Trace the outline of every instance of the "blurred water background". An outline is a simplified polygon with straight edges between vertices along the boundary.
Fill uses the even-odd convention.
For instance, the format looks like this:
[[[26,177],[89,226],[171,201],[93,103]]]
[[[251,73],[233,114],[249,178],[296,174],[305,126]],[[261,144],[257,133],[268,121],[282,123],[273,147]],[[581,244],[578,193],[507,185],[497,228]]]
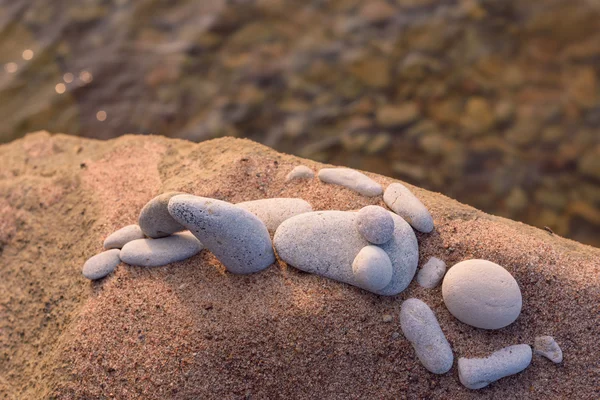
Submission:
[[[285,152],[393,176],[448,195],[485,211],[519,220],[600,247],[600,0],[520,0],[347,0],[313,1],[270,0],[206,1],[96,0],[62,1],[0,0],[0,142],[7,142],[39,129],[105,139],[128,133],[158,134],[197,141],[223,136],[247,137]]]

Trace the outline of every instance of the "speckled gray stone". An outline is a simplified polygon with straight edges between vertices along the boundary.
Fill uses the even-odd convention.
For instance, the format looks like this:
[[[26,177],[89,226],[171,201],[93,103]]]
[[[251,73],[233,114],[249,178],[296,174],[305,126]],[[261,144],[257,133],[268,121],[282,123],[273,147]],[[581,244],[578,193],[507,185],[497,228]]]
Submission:
[[[356,229],[357,212],[349,211],[318,211],[298,215],[283,222],[276,231],[273,242],[280,258],[287,263],[301,270],[357,286],[362,287],[353,274],[352,264],[355,258],[362,249],[370,244]],[[402,218],[390,212],[395,224],[394,236],[391,240],[380,246],[389,256],[393,269],[391,282],[384,288],[373,292],[382,295],[395,295],[401,292],[407,287],[414,276],[418,261],[418,243],[413,230]]]
[[[142,209],[139,216],[138,223],[145,235],[151,238],[156,238],[165,237],[177,232],[185,230],[185,227],[173,219],[169,213],[167,207],[170,199],[174,196],[184,194],[180,192],[166,192],[150,200]]]
[[[313,170],[308,167],[303,165],[298,165],[300,166],[297,166],[286,176],[285,181],[287,182],[298,179],[313,179],[315,174]]]
[[[435,374],[443,374],[447,372],[451,369],[454,359],[451,347],[440,327],[437,319],[433,312],[427,304],[420,300],[415,298],[411,298],[402,303],[400,315],[400,322],[402,331],[404,335],[411,343],[420,361],[426,369]]]
[[[353,261],[352,266],[354,276],[360,287],[370,291],[377,291],[386,287],[391,281],[393,274],[393,268],[389,257],[385,251],[379,247],[373,245],[369,245],[361,249]]]
[[[271,198],[269,199],[264,199],[237,203],[236,206],[240,207],[250,212],[259,218],[266,226],[269,232],[274,233],[278,226],[285,220],[299,214],[312,211],[312,206],[304,200],[299,198]]]
[[[82,272],[85,277],[91,280],[94,280],[102,278],[108,275],[115,270],[115,269],[121,261],[119,256],[120,254],[120,249],[111,249],[98,254],[88,259],[84,264]]]
[[[133,240],[140,239],[144,239],[144,234],[141,229],[137,224],[133,224],[124,227],[114,232],[105,239],[103,246],[106,249],[118,249],[122,248],[125,244]]]
[[[357,218],[357,228],[360,234],[369,242],[375,244],[384,244],[392,238],[394,231],[394,221],[388,210],[378,206],[371,205],[362,208],[358,213]]]
[[[470,389],[480,389],[487,386],[491,383],[504,377],[521,372],[529,366],[532,359],[532,351],[530,346],[526,344],[521,344],[507,347],[495,352],[486,358],[477,358],[469,359],[460,357],[458,361],[459,378],[461,383],[466,387]]]
[[[563,358],[563,354],[561,349],[552,336],[539,336],[535,338],[534,349],[534,353],[541,355],[547,358],[553,362],[558,363],[562,362]]]
[[[445,262],[435,257],[431,257],[427,262],[422,268],[418,270],[416,279],[418,284],[423,287],[428,288],[433,288],[437,286],[442,280],[446,272],[446,266]]]
[[[154,239],[138,239],[125,244],[121,250],[121,260],[126,263],[134,266],[153,267],[163,266],[178,261],[182,261],[195,255],[201,251],[203,247],[196,237],[189,232],[181,232],[167,237]]]
[[[474,259],[458,263],[448,270],[442,284],[442,294],[446,307],[456,318],[465,323],[482,329],[500,329],[514,322],[520,314],[522,305],[522,296],[517,282],[508,271],[499,265],[486,260]]]
[[[214,199],[188,195],[181,195],[171,198],[168,208],[172,216],[179,222],[188,228],[216,257],[230,272],[237,274],[247,274],[261,271],[275,262],[275,258],[269,233],[264,223],[252,213],[242,208],[227,202]]]
[[[399,183],[392,183],[387,188],[383,196],[383,200],[390,209],[402,217],[416,230],[424,233],[428,233],[432,231],[434,227],[432,216],[427,209],[415,195],[406,187]]]
[[[319,171],[318,176],[321,181],[327,183],[340,185],[357,192],[365,196],[370,197],[378,196],[382,194],[383,190],[380,184],[376,182],[367,176],[355,170],[347,168],[324,168]]]

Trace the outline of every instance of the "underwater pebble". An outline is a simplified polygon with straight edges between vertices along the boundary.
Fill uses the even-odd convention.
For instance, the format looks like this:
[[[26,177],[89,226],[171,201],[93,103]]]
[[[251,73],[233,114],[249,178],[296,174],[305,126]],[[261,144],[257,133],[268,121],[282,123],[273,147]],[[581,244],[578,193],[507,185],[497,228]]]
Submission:
[[[98,254],[88,259],[84,264],[82,272],[85,277],[91,280],[94,280],[102,278],[108,275],[115,270],[115,269],[121,261],[119,256],[120,254],[120,249],[111,249]]]
[[[432,216],[427,209],[415,195],[406,187],[399,183],[391,183],[386,189],[383,196],[384,202],[390,209],[403,218],[415,229],[420,232],[427,233],[431,232],[434,227]]]
[[[377,206],[372,205],[361,208],[358,213],[356,224],[359,232],[366,240],[374,244],[384,244],[392,238],[394,230],[394,221],[387,209]]]
[[[419,299],[412,298],[403,302],[401,307],[400,318],[401,329],[404,335],[411,343],[420,361],[426,369],[435,374],[443,374],[447,372],[451,369],[454,359],[451,347],[444,334],[435,315],[428,305]]]
[[[272,198],[268,199],[263,199],[238,203],[235,205],[250,212],[259,218],[266,226],[269,232],[273,233],[282,222],[296,215],[307,212],[313,211],[311,205],[303,199],[297,198]]]
[[[201,251],[203,247],[196,237],[189,232],[181,232],[167,237],[154,239],[138,239],[125,244],[121,250],[121,260],[126,263],[133,266],[152,267],[157,267],[184,260],[193,256]]]
[[[361,249],[355,258],[352,264],[352,269],[357,283],[363,288],[370,291],[376,291],[385,288],[391,281],[393,273],[393,268],[388,255],[384,250],[376,246],[370,245]]]
[[[535,338],[534,349],[535,354],[538,354],[543,356],[555,363],[560,363],[563,359],[563,355],[562,351],[560,347],[556,342],[553,337],[549,336],[539,336]]]
[[[298,165],[300,166],[297,166],[286,176],[285,181],[288,182],[292,180],[299,179],[312,179],[314,178],[314,174],[313,170],[308,167],[303,165]]]
[[[180,192],[166,192],[150,200],[142,209],[139,218],[138,223],[145,235],[151,238],[156,238],[165,237],[177,232],[185,230],[185,227],[173,219],[173,218],[169,213],[167,207],[170,199],[174,196],[184,194]]]
[[[275,262],[275,258],[269,233],[264,223],[256,216],[250,212],[233,204],[220,200],[190,195],[180,195],[172,198],[169,203],[168,209],[171,215],[179,222],[188,228],[203,244],[226,268],[229,272],[237,274],[247,274],[261,271]]]
[[[521,344],[507,347],[493,353],[489,356],[485,358],[477,358],[469,359],[461,357],[458,361],[459,380],[466,387],[470,389],[480,389],[487,386],[491,383],[504,377],[515,374],[524,370],[530,365],[532,358],[532,351],[530,346],[526,344]]]
[[[140,239],[144,238],[144,234],[140,227],[136,224],[132,224],[124,227],[114,232],[107,237],[104,242],[103,247],[106,249],[118,249],[122,248],[125,244],[133,240]]]
[[[365,175],[355,170],[347,168],[324,168],[319,171],[318,176],[321,181],[327,183],[340,185],[357,192],[365,196],[370,197],[381,195],[383,191],[381,185]]]
[[[444,278],[442,285],[442,295],[446,306],[451,313],[462,322],[478,328],[489,329],[500,329],[514,322],[520,314],[522,305],[522,295],[516,280],[508,271],[499,265],[486,260],[473,259],[460,262],[449,269]]]
[[[440,283],[446,272],[446,266],[445,262],[435,257],[431,257],[423,267],[417,272],[417,276],[416,280],[419,285],[425,288],[432,288],[436,287]]]

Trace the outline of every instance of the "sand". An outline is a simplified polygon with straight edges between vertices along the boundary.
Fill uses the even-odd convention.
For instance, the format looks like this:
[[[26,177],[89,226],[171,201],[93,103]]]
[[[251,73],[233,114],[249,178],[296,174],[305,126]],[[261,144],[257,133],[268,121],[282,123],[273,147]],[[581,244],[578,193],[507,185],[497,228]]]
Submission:
[[[322,164],[279,153],[247,140],[225,138],[197,144],[160,137],[130,135],[106,142],[40,132],[0,147],[0,399],[356,399],[480,399],[600,399],[600,251],[523,224],[485,214],[446,197],[407,185],[431,211],[437,228],[430,234],[418,234],[421,265],[434,255],[451,266],[468,258],[484,258],[503,266],[514,275],[523,293],[523,312],[514,324],[497,331],[480,330],[459,322],[444,307],[440,287],[426,290],[413,281],[407,290],[395,297],[378,296],[354,287],[301,272],[279,261],[261,273],[245,276],[230,275],[206,250],[186,261],[152,269],[119,265],[116,272],[100,282],[89,282],[80,273],[85,259],[101,251],[104,238],[118,228],[135,222],[142,205],[163,191],[175,190],[236,202],[275,197],[300,197],[310,202],[315,210],[352,210],[371,204],[384,206],[381,197],[367,198],[338,186],[324,184],[317,179],[285,182],[285,175],[300,162],[317,170]],[[557,365],[537,355],[528,369],[475,392],[460,385],[456,365],[446,375],[432,375],[421,366],[409,342],[401,334],[398,317],[403,298],[418,297],[432,308],[454,351],[455,358],[483,356],[508,345],[533,342],[537,335],[552,335],[564,351],[564,362]],[[394,181],[386,177],[365,173],[385,186]],[[392,322],[383,322],[386,314],[393,315]]]

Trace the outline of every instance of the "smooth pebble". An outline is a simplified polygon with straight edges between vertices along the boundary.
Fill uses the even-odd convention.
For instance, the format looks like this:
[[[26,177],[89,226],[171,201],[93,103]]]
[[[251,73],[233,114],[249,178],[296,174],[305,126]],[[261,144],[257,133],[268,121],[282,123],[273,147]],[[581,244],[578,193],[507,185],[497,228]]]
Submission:
[[[401,307],[400,318],[401,329],[404,335],[411,343],[420,361],[426,369],[435,374],[443,374],[447,372],[451,369],[454,359],[451,347],[444,334],[435,315],[428,305],[419,299],[412,298],[403,302]]]
[[[377,291],[386,287],[391,281],[393,274],[393,268],[389,257],[385,251],[379,247],[373,245],[369,245],[361,249],[355,258],[352,264],[352,268],[354,276],[360,287],[370,291]]]
[[[185,227],[173,219],[169,213],[167,207],[170,200],[174,196],[184,194],[180,192],[166,192],[150,200],[142,209],[139,216],[138,223],[145,235],[151,238],[156,238],[165,237],[177,232],[185,230]]]
[[[125,244],[133,240],[140,239],[144,238],[144,234],[140,227],[136,224],[132,224],[124,227],[114,232],[107,237],[104,242],[103,247],[106,249],[118,249],[122,248]]]
[[[237,203],[236,206],[240,207],[250,212],[259,218],[266,226],[269,232],[274,233],[278,226],[284,221],[296,215],[312,211],[312,206],[304,200],[299,198],[271,198],[269,199],[264,199]]]
[[[425,288],[432,288],[436,287],[440,283],[446,272],[446,266],[445,262],[435,257],[431,257],[423,267],[419,271],[418,269],[416,280],[419,285]]]
[[[361,208],[358,213],[357,218],[357,228],[360,234],[368,241],[374,244],[383,244],[389,241],[393,237],[394,229],[394,220],[388,211],[382,207],[373,205],[372,205]]]
[[[487,386],[491,383],[504,377],[518,373],[524,370],[530,365],[532,358],[532,351],[530,346],[526,344],[521,344],[507,347],[493,353],[489,356],[485,358],[475,358],[469,359],[461,357],[458,361],[459,380],[466,387],[470,389],[480,389]]]
[[[539,336],[535,338],[534,349],[535,354],[538,354],[543,356],[555,363],[560,363],[563,359],[563,355],[562,351],[560,347],[553,337],[549,336]]]
[[[327,183],[340,185],[357,192],[368,197],[372,197],[381,195],[383,191],[382,186],[367,176],[355,170],[347,168],[324,168],[319,171],[318,176],[321,181]]]
[[[432,216],[420,200],[406,187],[399,183],[392,183],[386,189],[383,196],[383,200],[388,207],[403,218],[415,229],[420,232],[427,233],[431,232],[434,227]]]
[[[84,264],[82,272],[85,277],[91,280],[94,280],[102,278],[113,272],[120,262],[120,249],[110,249],[94,256],[88,259]]]
[[[163,266],[175,262],[184,260],[193,256],[201,251],[203,247],[196,237],[189,232],[181,232],[167,237],[154,239],[138,239],[125,244],[121,250],[121,260],[129,265],[147,267],[154,267]]]
[[[288,182],[292,180],[301,179],[313,179],[315,174],[313,170],[308,167],[303,165],[298,165],[300,166],[297,166],[286,176],[285,181]]]

